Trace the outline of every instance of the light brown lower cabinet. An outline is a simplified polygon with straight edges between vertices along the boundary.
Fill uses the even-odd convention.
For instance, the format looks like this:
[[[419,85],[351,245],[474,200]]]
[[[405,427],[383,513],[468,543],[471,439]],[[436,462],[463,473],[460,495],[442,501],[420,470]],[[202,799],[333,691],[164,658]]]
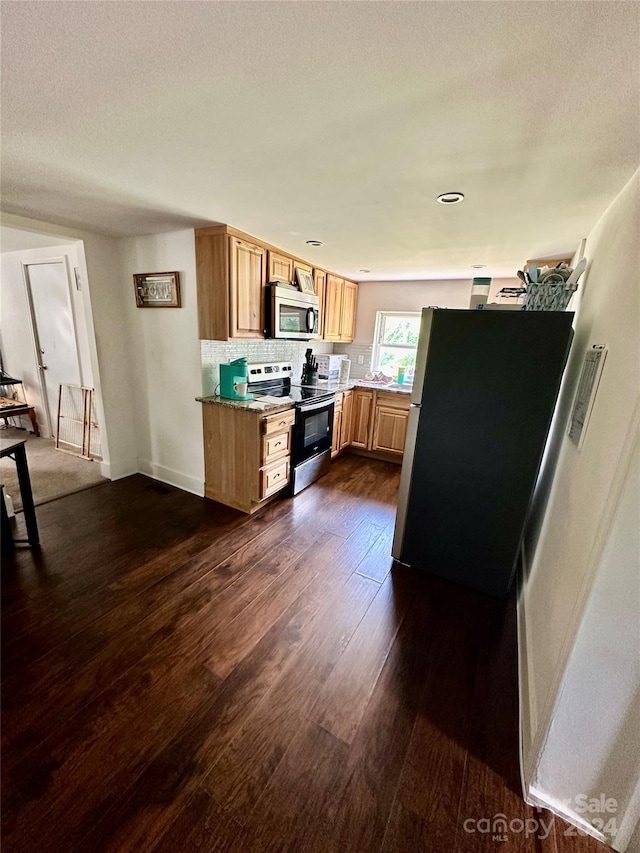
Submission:
[[[351,444],[352,439],[353,419],[353,398],[354,392],[351,390],[343,392],[342,408],[340,430],[340,451]]]
[[[341,450],[342,423],[343,403],[343,392],[338,392],[335,397],[333,424],[332,439],[331,458],[337,457]]]
[[[409,395],[382,391],[356,388],[353,393],[352,433],[351,446],[363,450],[385,453],[401,457],[404,451],[410,401]]]
[[[340,410],[334,409],[333,429],[331,455],[331,459],[339,454],[341,450],[340,444],[340,440],[342,420],[342,411]]]
[[[352,389],[347,391],[337,393],[335,401],[331,458],[335,458],[342,450],[351,444],[353,424],[352,413],[353,415],[353,405],[354,393]]]
[[[261,507],[264,502],[286,487],[290,478],[291,432],[296,413],[291,409],[267,415],[258,412],[216,404],[203,403],[204,450],[205,454],[205,497],[251,514]]]
[[[360,389],[356,388],[354,391],[352,420],[352,439],[351,443],[355,447],[363,449],[370,449],[369,442],[373,408],[374,392],[371,390]]]
[[[403,409],[380,406],[376,406],[375,411],[372,441],[371,450],[403,454],[407,430],[408,414]]]

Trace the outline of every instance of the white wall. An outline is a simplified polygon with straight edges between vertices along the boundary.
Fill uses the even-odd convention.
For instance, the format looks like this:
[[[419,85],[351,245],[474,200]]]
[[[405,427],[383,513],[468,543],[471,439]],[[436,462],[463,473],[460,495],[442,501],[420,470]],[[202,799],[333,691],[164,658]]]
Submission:
[[[640,409],[640,294],[639,171],[614,201],[587,238],[584,252],[590,263],[582,280],[574,340],[561,395],[557,418],[526,548],[528,571],[519,603],[520,630],[523,634],[521,669],[523,673],[523,755],[525,784],[536,798],[552,805],[582,792],[596,796],[603,792],[619,800],[618,820],[622,821],[629,806],[629,781],[618,761],[618,745],[625,742],[637,684],[637,670],[629,669],[628,660],[638,653],[636,630],[621,631],[616,621],[628,619],[638,587],[638,554],[629,553],[635,543],[623,488],[629,477],[639,476],[631,466]],[[583,448],[580,452],[565,436],[566,422],[585,352],[592,343],[607,343],[609,351]],[[603,700],[599,685],[608,684],[605,718],[599,715]],[[569,818],[579,821],[580,815],[569,810]],[[635,628],[640,618],[635,598]],[[622,590],[608,589],[611,584],[623,584]],[[618,643],[612,648],[608,638],[616,636]]]
[[[395,311],[420,312],[424,307],[435,306],[446,308],[469,308],[473,277],[463,280],[382,281],[378,282],[364,282],[359,284],[355,337],[353,344],[334,344],[335,353],[346,353],[351,361],[351,378],[362,378],[371,368],[373,345],[377,311]],[[488,301],[495,301],[495,295],[503,286],[519,286],[519,279],[492,279]],[[362,359],[362,365],[357,362]]]
[[[119,284],[126,314],[131,351],[130,377],[137,443],[137,470],[197,494],[203,495],[204,474],[201,405],[194,400],[201,392],[200,343],[198,337],[194,230],[186,230],[121,240]],[[172,309],[137,308],[134,299],[133,274],[177,270],[180,274],[182,308]]]
[[[607,834],[611,842],[623,828],[621,819],[627,812],[637,784],[640,765],[640,580],[638,576],[640,553],[640,442],[636,436],[635,448],[590,595],[568,664],[561,694],[557,703],[546,743],[540,758],[535,784],[536,789],[570,800],[580,791],[597,798],[602,793],[617,800],[617,811],[602,816],[605,820],[616,819]],[[631,820],[629,831],[636,821]]]
[[[364,282],[359,285],[355,334],[354,343],[361,344],[372,344],[377,311],[396,311],[419,312],[424,307],[433,306],[453,308],[469,308],[471,292],[471,276],[468,280],[458,281],[396,281]]]

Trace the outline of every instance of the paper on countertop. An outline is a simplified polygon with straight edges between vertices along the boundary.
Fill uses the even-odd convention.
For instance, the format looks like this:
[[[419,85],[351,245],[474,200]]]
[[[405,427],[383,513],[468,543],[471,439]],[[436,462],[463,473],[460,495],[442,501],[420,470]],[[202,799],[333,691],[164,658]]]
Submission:
[[[249,408],[263,408],[263,404],[279,404],[294,403],[293,399],[289,396],[278,397],[269,395],[262,395],[259,400],[257,400],[250,404]]]

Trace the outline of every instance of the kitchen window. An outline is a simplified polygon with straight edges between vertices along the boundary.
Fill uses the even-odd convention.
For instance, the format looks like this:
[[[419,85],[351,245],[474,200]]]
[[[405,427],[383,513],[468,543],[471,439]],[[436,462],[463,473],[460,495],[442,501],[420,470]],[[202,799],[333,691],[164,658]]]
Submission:
[[[377,312],[376,329],[373,352],[372,369],[375,372],[381,371],[397,380],[398,368],[404,368],[404,381],[409,384],[413,382],[421,318],[421,313]]]

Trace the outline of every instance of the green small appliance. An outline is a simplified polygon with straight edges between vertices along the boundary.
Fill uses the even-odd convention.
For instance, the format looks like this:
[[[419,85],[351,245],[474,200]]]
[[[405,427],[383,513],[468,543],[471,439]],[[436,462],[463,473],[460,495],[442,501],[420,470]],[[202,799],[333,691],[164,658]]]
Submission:
[[[220,396],[227,399],[245,401],[253,399],[253,394],[247,392],[248,382],[248,368],[246,356],[235,360],[228,364],[219,364],[220,378]]]

